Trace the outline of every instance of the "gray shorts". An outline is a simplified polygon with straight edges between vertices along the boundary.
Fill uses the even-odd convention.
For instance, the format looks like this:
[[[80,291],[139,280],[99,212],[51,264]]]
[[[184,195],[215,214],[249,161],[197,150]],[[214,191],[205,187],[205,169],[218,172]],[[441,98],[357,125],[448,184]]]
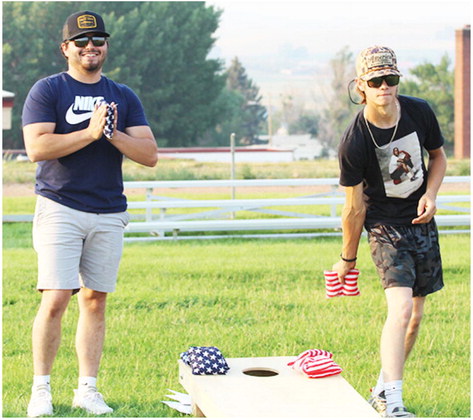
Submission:
[[[433,220],[426,224],[399,226],[377,225],[368,229],[368,238],[371,250],[371,254],[384,288],[397,287],[409,287],[413,289],[413,296],[425,296],[439,290],[444,286],[438,233],[435,221]]]
[[[82,286],[100,292],[114,292],[116,285],[117,275],[123,247],[123,232],[129,220],[128,212],[98,214],[79,211],[60,204],[42,196],[38,196],[36,206],[33,224],[33,245],[38,257],[38,290],[55,289],[72,290],[75,294]]]

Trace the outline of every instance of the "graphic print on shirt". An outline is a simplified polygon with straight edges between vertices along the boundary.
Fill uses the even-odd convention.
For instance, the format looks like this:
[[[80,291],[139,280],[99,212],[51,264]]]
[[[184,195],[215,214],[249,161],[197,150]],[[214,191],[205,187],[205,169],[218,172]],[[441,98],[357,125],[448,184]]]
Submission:
[[[65,118],[66,122],[71,125],[75,125],[83,122],[91,118],[95,107],[95,104],[105,99],[103,96],[82,96],[76,95],[74,101],[68,109],[66,113]]]
[[[397,140],[391,144],[389,148],[385,149],[376,149],[376,154],[381,171],[387,197],[406,198],[423,185],[424,176],[422,166],[422,153],[417,133],[413,132],[404,137]]]

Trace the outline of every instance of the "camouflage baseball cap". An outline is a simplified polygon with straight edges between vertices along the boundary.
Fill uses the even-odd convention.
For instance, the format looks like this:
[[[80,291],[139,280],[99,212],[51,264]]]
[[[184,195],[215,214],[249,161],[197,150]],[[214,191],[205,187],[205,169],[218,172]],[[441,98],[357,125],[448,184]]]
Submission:
[[[402,76],[397,67],[397,61],[396,56],[393,50],[387,47],[379,46],[372,46],[361,51],[357,58],[356,67],[357,77],[363,80],[367,80],[386,75],[395,75]]]

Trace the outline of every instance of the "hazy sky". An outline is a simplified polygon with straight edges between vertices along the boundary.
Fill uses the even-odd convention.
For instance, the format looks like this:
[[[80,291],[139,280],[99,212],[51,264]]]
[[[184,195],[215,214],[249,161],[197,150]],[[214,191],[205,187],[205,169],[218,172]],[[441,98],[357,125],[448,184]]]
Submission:
[[[469,1],[407,1],[403,0],[351,1],[323,0],[301,1],[235,1],[213,0],[206,2],[223,10],[220,26],[216,33],[217,41],[212,55],[225,59],[228,66],[233,57],[238,56],[250,75],[264,90],[269,86],[269,80],[285,79],[288,84],[292,81],[300,84],[302,79],[327,70],[328,61],[345,46],[356,55],[361,49],[374,44],[382,44],[393,48],[397,53],[400,69],[406,73],[410,67],[426,61],[437,63],[446,52],[454,63],[455,30],[471,22],[471,5]]]

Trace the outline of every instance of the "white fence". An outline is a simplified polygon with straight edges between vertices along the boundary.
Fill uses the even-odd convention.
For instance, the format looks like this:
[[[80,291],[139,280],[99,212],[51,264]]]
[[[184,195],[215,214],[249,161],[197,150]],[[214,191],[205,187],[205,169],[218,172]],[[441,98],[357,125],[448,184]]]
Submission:
[[[341,226],[340,209],[344,202],[344,194],[338,189],[338,178],[323,178],[319,179],[216,180],[196,181],[161,181],[125,182],[125,189],[146,189],[146,201],[129,201],[128,209],[143,209],[143,213],[134,215],[126,230],[125,241],[148,240],[156,240],[233,237],[273,237],[339,235]],[[233,198],[235,189],[241,189],[247,187],[325,187],[326,191],[297,197],[277,198],[229,199],[207,200],[176,198],[158,195],[163,190],[184,188],[188,191],[200,188],[227,189]],[[444,213],[436,216],[438,226],[463,227],[458,230],[450,229],[441,232],[448,233],[468,232],[470,224],[470,195],[438,195],[437,202],[438,209]],[[446,177],[443,184],[460,183],[470,183],[470,177]],[[242,211],[269,214],[271,218],[252,217],[236,217]],[[185,232],[201,232],[198,236],[178,236]],[[185,209],[185,213],[169,214],[172,209]],[[208,235],[207,232],[220,232],[220,235]],[[147,236],[132,236],[137,233],[147,233]],[[229,232],[241,232],[237,235],[229,235]],[[274,231],[264,235],[262,231]],[[300,231],[288,233],[286,231]],[[254,233],[243,233],[250,231]]]
[[[344,194],[338,187],[338,178],[322,178],[316,179],[203,180],[195,181],[136,181],[124,183],[125,192],[143,189],[146,197],[144,201],[129,201],[128,205],[132,218],[125,232],[125,241],[133,241],[233,237],[271,237],[339,235],[341,226],[340,209],[344,202]],[[470,195],[453,195],[442,193],[442,188],[436,202],[440,213],[436,217],[437,225],[462,228],[440,231],[444,233],[468,232],[470,224]],[[235,199],[235,191],[249,187],[267,189],[272,188],[285,188],[286,192],[314,189],[318,192],[298,197]],[[218,191],[228,191],[229,199],[190,199],[165,196],[163,193],[183,189],[197,191],[200,187]],[[18,222],[32,221],[32,215],[3,215],[3,222]],[[469,183],[471,177],[445,177],[444,184]],[[197,236],[178,235],[185,232],[200,232]],[[219,235],[209,235],[208,232],[219,232]],[[227,232],[239,232],[239,235],[231,235]],[[261,218],[261,213],[272,217]],[[242,212],[252,212],[241,217]]]

